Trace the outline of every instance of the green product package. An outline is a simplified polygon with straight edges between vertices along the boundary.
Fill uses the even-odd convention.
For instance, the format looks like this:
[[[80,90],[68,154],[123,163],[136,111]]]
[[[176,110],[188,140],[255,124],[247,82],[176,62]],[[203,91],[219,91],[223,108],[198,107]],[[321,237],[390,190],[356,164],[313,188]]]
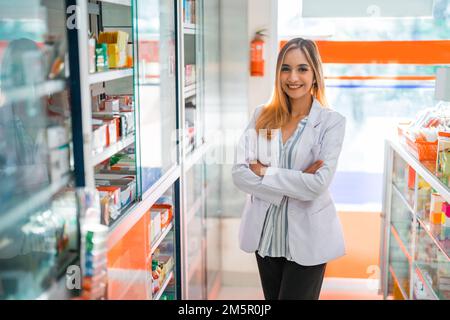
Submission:
[[[97,43],[95,53],[96,53],[95,57],[96,65],[96,71],[99,72],[105,71],[109,69],[108,60],[107,44],[105,43]]]

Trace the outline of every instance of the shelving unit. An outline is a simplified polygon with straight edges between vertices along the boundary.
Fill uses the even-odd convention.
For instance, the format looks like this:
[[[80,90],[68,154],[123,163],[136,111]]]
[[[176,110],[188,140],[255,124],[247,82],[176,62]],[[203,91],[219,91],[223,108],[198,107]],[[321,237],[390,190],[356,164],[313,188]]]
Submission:
[[[89,75],[89,84],[94,84],[112,81],[129,77],[133,77],[133,69],[118,69],[116,70],[111,70],[103,72],[93,73]]]
[[[97,154],[94,154],[92,160],[93,165],[96,165],[108,159],[115,154],[119,152],[123,149],[129,146],[135,142],[135,137],[133,136],[126,136],[121,140],[114,144],[108,147],[101,152]]]
[[[64,23],[73,16],[66,9],[76,5],[77,28],[66,28],[62,24],[60,30],[67,30],[67,43],[68,59],[63,61],[70,71],[70,78],[60,77],[36,81],[34,85],[20,85],[0,91],[0,113],[12,103],[34,100],[64,92],[70,92],[67,110],[71,117],[66,122],[71,124],[70,161],[74,166],[67,175],[37,190],[24,201],[5,212],[0,219],[0,232],[12,227],[20,229],[19,220],[32,215],[37,208],[51,206],[56,195],[65,194],[68,186],[83,189],[91,197],[98,184],[98,174],[132,175],[136,177],[136,197],[122,209],[121,214],[110,226],[107,238],[109,273],[108,297],[112,299],[139,298],[151,299],[147,292],[150,259],[147,252],[154,253],[157,247],[162,248],[173,233],[174,268],[154,299],[159,299],[168,287],[177,299],[195,298],[189,294],[186,248],[189,237],[189,217],[197,212],[200,216],[197,238],[201,245],[196,261],[205,261],[206,251],[205,241],[206,236],[205,219],[207,208],[204,157],[211,147],[205,139],[205,92],[204,69],[205,65],[203,0],[196,0],[196,23],[184,23],[182,1],[162,1],[158,3],[158,15],[154,15],[155,7],[153,1],[141,1],[137,7],[137,0],[61,0],[60,18],[53,24]],[[98,147],[95,140],[93,123],[100,122],[99,108],[95,108],[94,91],[105,90],[101,95],[132,94],[134,102],[133,114],[135,129],[133,134],[119,135],[117,142]],[[90,63],[92,56],[88,33],[92,33],[96,36],[103,31],[113,31],[117,29],[124,30],[129,33],[129,42],[133,48],[133,67],[91,73]],[[149,225],[149,209],[161,200],[173,204],[173,221],[153,245],[147,240],[136,247],[126,246],[133,236],[144,236]],[[195,115],[190,119],[195,126],[195,141],[192,152],[188,153],[183,147],[188,139],[181,133],[173,139],[173,132],[186,132],[187,108],[195,109]],[[122,170],[106,172],[122,152],[127,152],[135,162],[135,170]],[[194,176],[200,179],[199,190],[193,209],[187,201],[189,188],[186,177],[195,169]],[[195,65],[195,81],[185,87],[185,62]],[[49,297],[64,298],[58,289],[51,287],[35,296],[44,299]],[[205,263],[193,264],[200,275],[206,292],[206,272]],[[120,265],[131,250],[138,261],[135,265]],[[82,214],[75,207],[77,227],[82,227]],[[149,21],[161,28],[149,31],[148,26]],[[76,240],[81,243],[79,229]],[[77,255],[84,250],[77,247]],[[155,115],[159,121],[155,126]],[[102,151],[95,154],[94,149]]]
[[[440,282],[446,283],[450,278],[449,239],[440,241],[444,226],[431,224],[428,220],[430,198],[432,192],[438,192],[446,201],[450,201],[450,190],[429,170],[429,166],[421,163],[401,145],[396,141],[386,140],[383,210],[383,216],[381,235],[382,243],[380,255],[381,267],[381,289],[385,298],[391,295],[391,281],[398,282],[398,275],[392,267],[392,261],[403,261],[409,266],[407,284],[410,292],[401,291],[405,299],[449,299],[450,295],[445,285],[439,286]],[[433,285],[425,275],[425,271],[432,278]],[[403,285],[398,285],[399,289],[404,289]],[[396,253],[395,246],[401,250]],[[402,228],[401,233],[398,227]]]

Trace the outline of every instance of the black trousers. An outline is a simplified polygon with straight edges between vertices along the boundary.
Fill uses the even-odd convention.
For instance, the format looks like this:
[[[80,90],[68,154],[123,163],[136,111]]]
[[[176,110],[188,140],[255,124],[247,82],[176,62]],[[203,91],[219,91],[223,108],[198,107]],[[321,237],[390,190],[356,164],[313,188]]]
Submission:
[[[285,258],[262,257],[256,252],[256,257],[261,281],[264,294],[266,300],[318,300],[320,293],[326,268],[326,264],[311,266],[302,266]]]

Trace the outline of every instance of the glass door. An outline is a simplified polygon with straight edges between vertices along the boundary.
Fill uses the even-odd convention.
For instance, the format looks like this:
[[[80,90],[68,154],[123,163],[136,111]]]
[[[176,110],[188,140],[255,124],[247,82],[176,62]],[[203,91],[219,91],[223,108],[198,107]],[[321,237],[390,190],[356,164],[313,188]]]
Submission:
[[[71,115],[67,82],[69,77],[68,63],[65,2],[57,0],[26,0],[13,2],[0,0],[0,182],[0,270],[0,299],[34,299],[49,291],[64,274],[68,266],[75,263],[78,258],[79,229],[77,225],[78,209],[75,193],[68,187],[73,185],[73,167]]]
[[[176,45],[175,22],[175,4],[173,0],[137,0],[136,9],[137,52],[136,56],[138,68],[135,81],[135,92],[138,103],[138,118],[140,130],[140,137],[138,142],[140,159],[141,187],[143,196],[162,176],[178,163],[177,138],[176,123],[177,119],[176,96]]]

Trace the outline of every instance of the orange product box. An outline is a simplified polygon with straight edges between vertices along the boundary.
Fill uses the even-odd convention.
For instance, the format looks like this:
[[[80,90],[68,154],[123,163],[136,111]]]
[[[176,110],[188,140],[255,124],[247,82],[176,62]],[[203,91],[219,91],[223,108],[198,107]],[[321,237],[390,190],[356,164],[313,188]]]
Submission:
[[[430,212],[430,223],[440,225],[438,224],[443,224],[443,213],[441,212]]]
[[[152,210],[157,210],[161,212],[161,227],[162,229],[168,226],[172,220],[173,216],[173,209],[172,205],[168,204],[155,204],[152,206]]]

